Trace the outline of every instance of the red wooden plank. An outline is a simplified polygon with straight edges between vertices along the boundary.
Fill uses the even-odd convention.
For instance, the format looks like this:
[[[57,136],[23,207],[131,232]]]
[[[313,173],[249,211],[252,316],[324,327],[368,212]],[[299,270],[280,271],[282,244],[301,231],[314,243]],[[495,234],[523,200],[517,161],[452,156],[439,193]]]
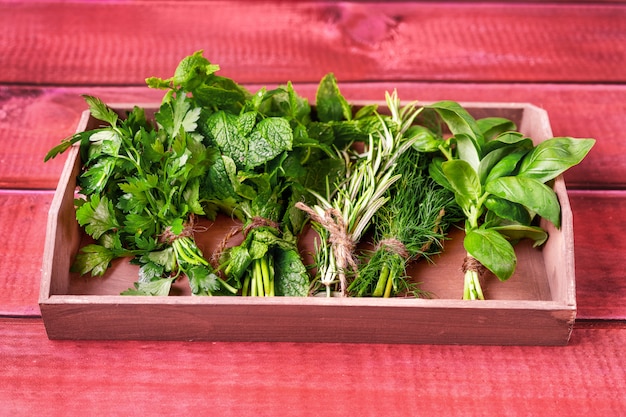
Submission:
[[[621,134],[626,112],[626,85],[517,84],[509,85],[495,84],[417,83],[392,82],[388,83],[348,83],[340,81],[341,90],[350,100],[382,100],[385,92],[397,87],[400,97],[408,101],[417,99],[425,101],[448,99],[462,101],[529,102],[548,110],[554,136],[596,137],[598,143],[583,163],[566,174],[568,187],[585,188],[625,188],[626,182],[626,144]],[[4,146],[0,148],[0,188],[55,188],[65,159],[64,155],[46,164],[42,162],[46,152],[63,138],[74,132],[81,112],[87,107],[79,94],[92,94],[100,97],[108,103],[117,102],[140,103],[160,101],[163,93],[143,87],[119,88],[77,87],[73,88],[31,87],[0,87],[0,138],[5,143],[29,144],[26,146]],[[315,95],[316,84],[296,84],[297,91],[312,100]],[[250,86],[254,91],[259,86]]]
[[[577,191],[570,192],[570,199],[574,217],[575,261],[576,265],[578,318],[613,318],[626,319],[626,270],[624,262],[624,254],[626,254],[626,223],[623,219],[626,208],[626,191]]]
[[[38,298],[42,264],[47,215],[52,198],[52,192],[25,192],[0,190],[0,230],[2,230],[2,249],[0,253],[0,265],[2,269],[0,276],[0,315],[20,316],[39,315]]]
[[[94,342],[48,341],[40,320],[0,319],[0,369],[2,414],[14,416],[69,416],[90,415],[95,409],[99,415],[218,415],[222,416],[273,415],[331,416],[335,415],[434,416],[524,415],[543,416],[563,415],[616,416],[626,411],[626,328],[622,325],[576,327],[569,346],[554,348],[402,345],[303,344],[281,343]]]
[[[204,49],[207,57],[225,68],[225,74],[245,82],[316,81],[326,72],[333,71],[345,81],[382,80],[401,80],[577,82],[623,82],[626,78],[626,5],[613,3],[592,4],[443,2],[319,2],[249,1],[227,2],[200,1],[192,2],[25,2],[3,1],[0,6],[0,56],[2,60],[0,82],[58,84],[141,84],[147,75],[169,76],[172,68],[182,57],[198,49]]]

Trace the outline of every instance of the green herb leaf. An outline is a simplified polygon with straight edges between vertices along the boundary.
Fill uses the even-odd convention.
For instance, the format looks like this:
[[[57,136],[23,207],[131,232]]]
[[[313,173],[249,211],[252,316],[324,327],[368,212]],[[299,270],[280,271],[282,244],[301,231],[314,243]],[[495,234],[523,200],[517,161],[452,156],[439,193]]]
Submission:
[[[90,244],[83,247],[77,255],[72,265],[71,270],[72,272],[76,272],[82,275],[86,274],[90,272],[92,276],[100,276],[104,274],[109,267],[112,260],[116,258],[117,254],[112,250],[101,245],[95,244]]]
[[[482,187],[478,176],[476,172],[469,163],[463,160],[450,160],[452,161],[447,161],[442,164],[442,171],[454,191],[468,199],[474,201],[478,200],[482,194]]]
[[[172,80],[175,87],[176,86],[180,86],[186,91],[192,91],[206,80],[208,75],[212,74],[220,69],[219,65],[212,65],[207,59],[202,56],[203,51],[201,50],[182,59],[176,69]]]
[[[316,108],[318,121],[326,122],[348,120],[352,120],[352,112],[351,107],[339,90],[334,74],[329,73],[320,81],[316,95]]]
[[[464,241],[464,246],[467,252],[498,277],[502,282],[511,277],[515,270],[517,260],[514,248],[497,230],[480,228],[467,232]]]
[[[122,292],[121,295],[132,295],[155,296],[167,296],[169,295],[174,278],[162,278],[147,282],[138,282],[134,283],[135,289],[132,288]]]
[[[496,196],[522,205],[546,219],[552,222],[556,227],[560,227],[560,205],[555,193],[552,189],[547,186],[536,179],[523,177],[500,177],[486,184],[486,191]]]
[[[487,208],[495,213],[498,217],[525,225],[529,225],[531,221],[531,217],[527,209],[522,205],[505,199],[490,195],[485,201],[484,203]]]
[[[546,140],[535,147],[532,152],[525,157],[520,167],[519,175],[529,178],[533,178],[544,183],[555,178],[569,168],[580,163],[590,150],[595,143],[594,139],[576,139],[568,137],[559,137]]]
[[[88,195],[102,192],[105,188],[115,169],[116,165],[116,158],[112,157],[104,157],[106,158],[101,158],[93,165],[89,167],[83,172],[79,178],[79,183],[83,194]]]
[[[537,247],[542,245],[548,240],[548,233],[540,227],[514,224],[507,225],[503,225],[490,228],[497,231],[508,238],[511,241],[517,241],[523,239],[529,239],[534,240],[533,247]]]
[[[480,160],[480,156],[473,140],[468,136],[464,134],[459,134],[454,137],[454,141],[455,139],[458,154],[458,158],[465,161],[473,168],[476,173],[479,169]]]
[[[88,95],[83,95],[83,97],[87,103],[89,107],[92,116],[97,119],[108,123],[112,126],[116,126],[119,116],[101,100],[99,98]]]
[[[482,144],[482,136],[480,128],[473,117],[459,104],[453,101],[441,101],[427,106],[426,108],[434,109],[439,114],[450,130],[452,134],[456,135],[463,134],[471,138],[479,150]]]
[[[487,117],[476,121],[477,125],[479,129],[486,141],[489,141],[495,137],[505,132],[509,131],[513,131],[517,129],[515,123],[508,119],[499,117]]]
[[[193,295],[212,295],[220,290],[220,284],[218,278],[212,270],[204,266],[199,265],[191,268],[187,271],[190,287]]]
[[[528,150],[515,150],[516,148],[509,147],[505,148],[500,148],[487,155],[481,162],[481,170],[484,166],[484,171],[488,173],[484,181],[485,184],[501,177],[513,175],[516,171],[521,160],[528,152]],[[492,163],[496,163],[491,167],[487,166]],[[494,158],[490,158],[493,154]]]
[[[81,205],[76,211],[76,217],[80,225],[84,227],[86,232],[95,239],[99,239],[106,232],[119,228],[120,226],[116,218],[115,211],[112,202],[105,196],[101,197],[97,194],[93,194],[86,203]]]
[[[290,125],[285,119],[279,118],[266,118],[257,124],[249,139],[249,147],[245,162],[247,168],[251,169],[271,160],[281,153],[292,149],[293,137],[292,131]]]
[[[285,296],[304,297],[308,295],[309,287],[309,280],[306,268],[304,265],[300,256],[295,250],[277,250],[275,254],[275,262],[274,266],[276,273],[275,279],[276,281],[276,294]]]

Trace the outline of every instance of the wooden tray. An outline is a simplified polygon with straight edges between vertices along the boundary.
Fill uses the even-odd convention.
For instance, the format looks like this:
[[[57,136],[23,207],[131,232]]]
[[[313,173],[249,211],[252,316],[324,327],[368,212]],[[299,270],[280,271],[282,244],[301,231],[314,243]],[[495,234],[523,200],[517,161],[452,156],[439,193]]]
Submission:
[[[486,301],[461,301],[463,282],[461,266],[465,253],[462,244],[463,231],[452,232],[443,254],[434,258],[435,264],[419,263],[409,271],[434,298],[430,299],[327,298],[323,297],[296,298],[288,297],[259,298],[245,297],[191,297],[183,284],[178,286],[178,297],[118,296],[136,280],[136,268],[123,260],[117,261],[104,277],[78,276],[69,272],[69,268],[85,236],[76,222],[73,201],[80,164],[77,146],[69,151],[49,213],[46,235],[39,305],[49,339],[104,339],[250,341],[509,345],[567,345],[576,315],[574,255],[572,214],[563,177],[556,178],[554,187],[562,207],[562,226],[559,231],[547,222],[541,223],[551,236],[540,250],[524,242],[516,246],[518,261],[516,273],[505,283],[489,277],[484,286]],[[476,118],[491,116],[506,117],[516,122],[520,131],[539,142],[552,136],[547,112],[530,104],[500,103],[461,103]],[[208,254],[230,227],[237,226],[229,219],[219,219],[197,237],[199,246]],[[95,128],[97,122],[85,110],[78,126],[78,131]],[[130,108],[126,105],[115,105],[117,109]],[[147,109],[159,106],[139,104]]]

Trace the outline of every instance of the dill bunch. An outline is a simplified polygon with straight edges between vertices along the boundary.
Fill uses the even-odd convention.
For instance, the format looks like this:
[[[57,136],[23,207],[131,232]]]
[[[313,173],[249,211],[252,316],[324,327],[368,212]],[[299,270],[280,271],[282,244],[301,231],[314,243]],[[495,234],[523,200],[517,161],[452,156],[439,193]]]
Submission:
[[[455,202],[453,193],[434,182],[428,174],[428,161],[425,155],[420,153],[413,148],[402,154],[397,161],[396,172],[402,176],[388,190],[389,203],[378,210],[373,220],[375,249],[366,253],[366,261],[360,263],[360,270],[348,288],[349,295],[364,296],[389,297],[399,293],[408,293],[418,296],[421,292],[406,274],[407,265],[419,258],[428,258],[442,249],[441,243],[449,226],[460,220],[461,214]]]

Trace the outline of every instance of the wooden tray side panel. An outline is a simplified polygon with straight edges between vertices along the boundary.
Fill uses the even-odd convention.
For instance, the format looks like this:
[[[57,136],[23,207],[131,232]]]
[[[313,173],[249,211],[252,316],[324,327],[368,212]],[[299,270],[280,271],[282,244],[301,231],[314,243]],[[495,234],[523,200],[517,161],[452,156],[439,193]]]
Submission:
[[[573,233],[573,217],[563,176],[558,176],[554,182],[554,189],[561,206],[561,224],[559,229],[543,218],[540,224],[549,233],[549,238],[542,250],[547,276],[553,300],[575,308],[576,303],[575,298],[574,238]],[[519,127],[520,131],[532,138],[536,144],[553,136],[547,111],[533,105],[525,104],[524,115]]]
[[[79,146],[74,146],[67,151],[68,155],[48,214],[46,237],[44,249],[41,286],[40,287],[40,304],[53,294],[66,294],[69,286],[69,266],[78,250],[82,233],[75,218],[74,205],[74,200],[76,185],[76,180],[80,171]],[[93,120],[89,111],[83,111],[76,132],[85,131]]]
[[[552,299],[557,302],[576,308],[575,287],[575,273],[573,217],[572,212],[563,177],[562,176],[557,178],[554,185],[557,196],[561,205],[561,225],[559,230],[551,223],[542,218],[541,225],[548,233],[550,237],[542,249],[546,272],[552,295]]]
[[[302,304],[297,300],[282,300],[277,303],[241,300],[237,303],[191,304],[161,303],[156,299],[150,303],[133,303],[107,302],[105,297],[102,302],[91,304],[87,310],[79,304],[60,302],[43,306],[42,313],[48,317],[46,328],[50,339],[191,340],[214,341],[372,343],[507,345],[566,345],[569,339],[573,322],[573,310],[551,310],[548,303],[545,309],[511,307],[496,302],[493,307],[476,308],[469,301],[451,306],[438,306],[436,301],[428,305],[378,306],[335,303],[316,300]]]

